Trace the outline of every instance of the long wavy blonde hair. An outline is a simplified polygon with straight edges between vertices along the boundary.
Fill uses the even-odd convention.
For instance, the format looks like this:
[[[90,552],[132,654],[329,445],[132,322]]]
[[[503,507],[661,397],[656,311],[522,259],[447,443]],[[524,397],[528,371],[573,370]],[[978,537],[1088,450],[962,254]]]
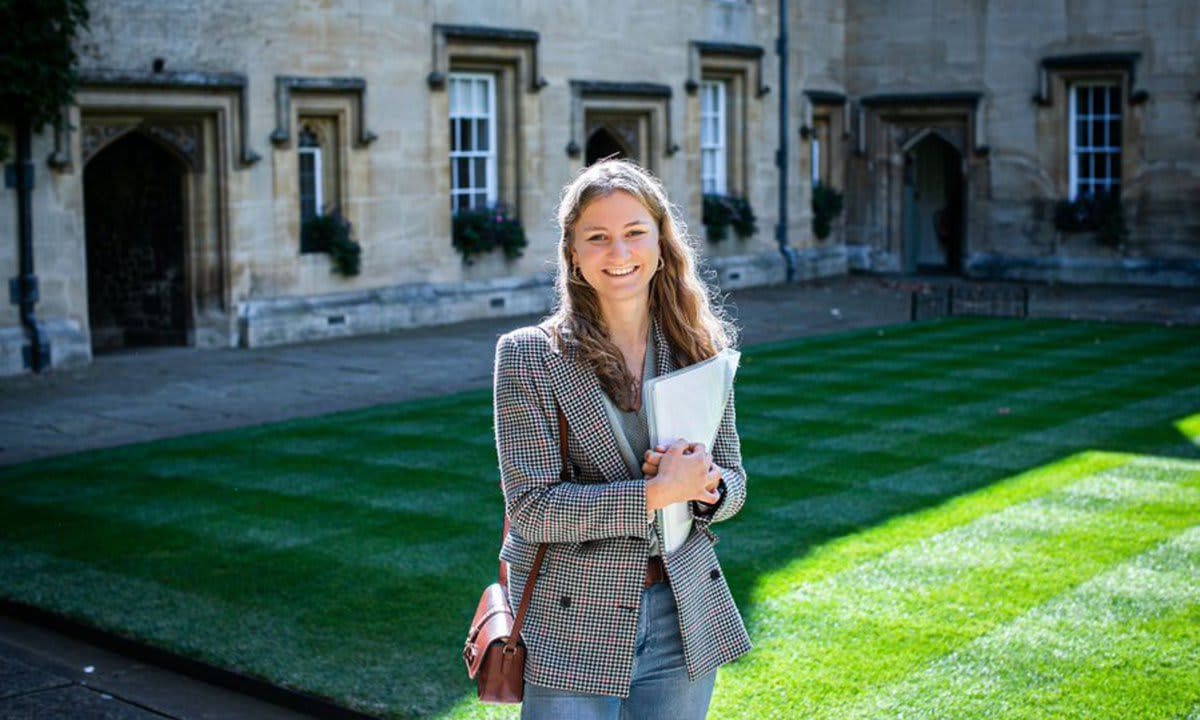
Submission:
[[[561,230],[556,282],[556,308],[545,321],[561,342],[574,344],[585,364],[594,370],[604,391],[617,406],[628,412],[640,407],[639,381],[628,372],[619,349],[609,337],[596,291],[575,271],[571,250],[575,227],[584,208],[593,201],[619,191],[627,192],[646,208],[657,225],[662,266],[651,279],[649,306],[651,317],[661,324],[670,346],[657,352],[673,352],[679,368],[710,358],[724,348],[736,345],[737,331],[698,270],[696,242],[687,235],[686,226],[668,199],[662,184],[646,170],[627,160],[603,160],[586,168],[563,189],[556,216]]]

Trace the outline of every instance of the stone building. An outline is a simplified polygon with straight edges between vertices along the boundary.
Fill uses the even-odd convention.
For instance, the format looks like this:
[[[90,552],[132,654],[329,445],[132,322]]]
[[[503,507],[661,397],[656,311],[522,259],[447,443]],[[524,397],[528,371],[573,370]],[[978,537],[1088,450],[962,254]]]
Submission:
[[[142,345],[258,346],[549,309],[557,192],[586,162],[615,153],[634,158],[663,178],[722,288],[773,283],[847,271],[940,272],[980,277],[1178,284],[1200,280],[1200,60],[1200,9],[1190,0],[1063,0],[1045,3],[988,3],[981,0],[793,0],[787,3],[786,88],[780,88],[778,2],[715,0],[535,2],[270,0],[93,0],[91,30],[81,40],[81,77],[68,131],[35,137],[34,253],[40,293],[36,314],[50,341],[53,366],[87,363],[95,352]],[[519,259],[494,250],[467,263],[452,243],[454,212],[498,205],[519,219],[529,242]],[[307,221],[337,208],[363,249],[359,275],[331,273],[331,256],[310,240]],[[713,241],[701,221],[705,193],[746,198],[757,216],[757,233]],[[1116,190],[1128,232],[1114,233],[1063,224],[1091,206],[1077,201]],[[0,305],[0,374],[22,373],[26,334],[15,305]],[[816,182],[843,192],[846,206],[826,238],[814,236],[811,200]],[[0,196],[0,270],[18,272],[14,190]],[[787,175],[787,221],[779,226],[780,173]],[[780,152],[780,100],[786,95],[785,152]],[[1112,220],[1094,206],[1083,220]]]

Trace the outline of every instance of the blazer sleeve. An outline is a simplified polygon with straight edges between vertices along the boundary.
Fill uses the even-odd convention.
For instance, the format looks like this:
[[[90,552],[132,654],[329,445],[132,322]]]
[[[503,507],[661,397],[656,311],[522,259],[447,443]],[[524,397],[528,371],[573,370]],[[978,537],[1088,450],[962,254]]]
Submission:
[[[696,501],[690,504],[695,522],[706,526],[714,522],[724,521],[736,515],[746,500],[746,475],[742,462],[739,437],[736,428],[736,414],[734,393],[731,388],[729,400],[724,411],[713,446],[710,450],[715,464],[723,469],[722,480],[725,490],[722,497],[716,505],[706,507]]]
[[[650,526],[647,522],[645,484],[643,479],[621,478],[606,483],[586,484],[562,481],[556,408],[544,359],[549,345],[540,330],[532,329],[506,334],[497,343],[494,382],[494,419],[497,452],[507,515],[521,537],[535,543],[581,542],[612,537],[638,537],[649,539]]]

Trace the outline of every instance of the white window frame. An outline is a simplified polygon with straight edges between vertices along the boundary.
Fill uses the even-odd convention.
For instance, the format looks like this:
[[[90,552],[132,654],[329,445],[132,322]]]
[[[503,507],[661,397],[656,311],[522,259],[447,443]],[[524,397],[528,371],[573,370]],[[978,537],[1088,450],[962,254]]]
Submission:
[[[703,194],[727,194],[728,168],[726,156],[726,128],[727,98],[726,83],[722,81],[702,81],[700,89],[701,99],[700,121],[701,127],[701,188]]]
[[[451,182],[450,191],[450,201],[452,212],[458,210],[458,198],[462,195],[472,196],[467,207],[474,209],[480,207],[473,196],[484,191],[487,206],[494,206],[498,200],[497,175],[497,147],[496,76],[490,73],[453,72],[449,74],[447,85],[449,112],[448,122],[452,131],[455,120],[470,122],[487,121],[488,150],[458,149],[459,133],[451,132],[450,157]],[[459,184],[457,175],[458,159],[469,158],[468,167],[469,178],[466,184]],[[485,177],[481,180],[474,177],[477,158],[485,158]],[[478,108],[475,90],[482,85],[487,108]],[[473,131],[469,137],[476,137]]]
[[[323,212],[324,204],[322,154],[319,135],[315,135],[318,144],[314,146],[306,146],[297,141],[298,152],[301,162],[305,156],[311,156],[313,163],[313,195],[315,203],[315,216],[320,216]],[[304,196],[304,189],[303,177],[300,177],[300,197]],[[308,218],[303,217],[303,204],[301,200],[301,220],[305,222]],[[301,137],[306,130],[302,127],[296,137]]]
[[[810,143],[811,169],[811,183],[814,188],[821,183],[821,145],[818,134],[814,128]]]
[[[1109,192],[1115,187],[1119,193],[1121,180],[1122,137],[1115,137],[1115,144],[1096,145],[1089,136],[1085,145],[1076,134],[1080,119],[1087,120],[1087,128],[1091,127],[1091,121],[1097,119],[1102,120],[1105,136],[1113,135],[1113,121],[1121,122],[1122,134],[1124,125],[1121,105],[1123,101],[1122,84],[1115,81],[1078,81],[1068,85],[1068,151],[1069,199],[1073,201],[1079,197],[1081,186],[1085,184],[1093,192],[1099,188]],[[1117,90],[1121,95],[1116,108],[1109,107],[1113,92],[1105,92],[1100,94],[1104,99],[1104,112],[1096,113],[1094,105],[1096,95],[1092,96],[1093,104],[1091,112],[1081,116],[1078,111],[1077,102],[1079,89],[1097,87]],[[1086,153],[1092,156],[1116,157],[1113,174],[1099,180],[1094,172],[1088,177],[1081,177],[1079,170],[1079,156]]]

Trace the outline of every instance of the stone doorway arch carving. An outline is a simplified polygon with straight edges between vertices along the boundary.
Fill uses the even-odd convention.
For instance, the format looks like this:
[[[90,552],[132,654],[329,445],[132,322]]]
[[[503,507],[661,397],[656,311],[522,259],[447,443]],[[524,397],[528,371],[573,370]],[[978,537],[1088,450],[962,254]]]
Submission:
[[[89,324],[100,333],[91,339],[94,352],[129,345],[181,344],[202,347],[227,347],[236,343],[237,319],[230,311],[227,187],[224,176],[231,166],[226,123],[230,114],[223,109],[205,110],[201,104],[208,96],[196,97],[196,107],[174,108],[166,104],[169,95],[150,92],[136,95],[86,89],[79,91],[80,106],[76,116],[79,190],[82,196],[83,256],[89,259],[80,270],[80,287],[95,280],[96,258],[89,255],[93,232],[98,232],[95,199],[98,189],[87,178],[106,163],[105,155],[128,142],[143,148],[137,154],[151,167],[171,166],[179,215],[174,221],[181,260],[169,264],[180,277],[173,281],[161,278],[156,300],[146,299],[149,306],[158,306],[163,313],[185,313],[182,322],[175,314],[172,323],[156,322],[141,318],[137,323],[143,330],[125,332],[122,322],[113,323],[112,307],[91,307],[100,298],[89,290],[80,293],[81,303],[86,297]],[[151,174],[160,179],[167,176],[154,170]],[[95,312],[106,313],[107,321]],[[108,298],[116,297],[110,287]],[[146,156],[159,158],[151,163]]]

